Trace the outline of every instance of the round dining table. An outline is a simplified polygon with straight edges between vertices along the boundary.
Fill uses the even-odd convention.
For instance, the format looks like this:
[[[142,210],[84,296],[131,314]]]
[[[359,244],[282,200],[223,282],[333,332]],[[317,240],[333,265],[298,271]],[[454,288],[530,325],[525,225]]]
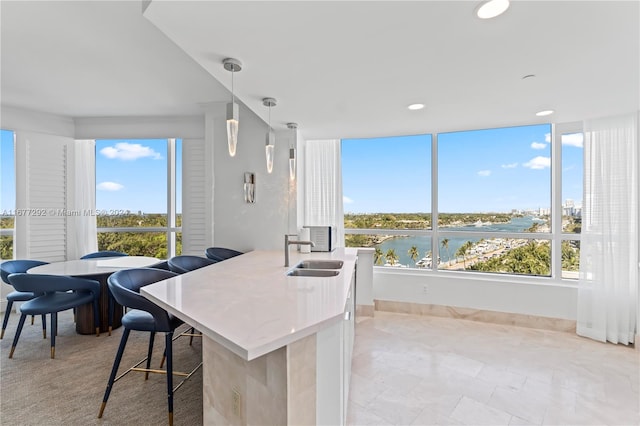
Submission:
[[[109,294],[107,284],[107,280],[110,275],[118,270],[143,267],[150,267],[161,263],[164,261],[153,257],[141,256],[122,256],[118,257],[107,257],[56,262],[39,266],[29,269],[26,273],[79,277],[93,279],[101,283],[101,291],[99,302],[100,331],[106,333],[109,329],[108,319],[109,313]],[[95,330],[94,320],[91,303],[76,308],[76,332],[80,334],[93,334]],[[112,328],[114,329],[120,326],[123,313],[123,307],[114,301],[115,307],[112,320]]]

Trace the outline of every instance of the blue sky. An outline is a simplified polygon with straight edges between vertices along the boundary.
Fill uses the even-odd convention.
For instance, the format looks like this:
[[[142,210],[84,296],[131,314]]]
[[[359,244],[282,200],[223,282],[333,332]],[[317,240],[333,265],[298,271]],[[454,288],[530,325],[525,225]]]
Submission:
[[[15,209],[15,182],[13,144],[13,132],[4,130],[0,130],[0,211],[11,210]]]
[[[127,140],[96,140],[96,209],[105,211],[118,210],[128,210],[135,213],[139,211],[146,213],[162,213],[167,211],[167,143],[166,139],[151,139]],[[181,177],[181,142],[177,142],[177,175]],[[181,213],[181,191],[176,195],[177,211]],[[177,184],[181,183],[180,179]]]
[[[550,160],[551,154],[550,137],[551,125],[527,126],[438,134],[438,203],[440,212],[508,212],[514,209],[530,210],[550,207]],[[416,212],[430,212],[431,152],[431,135],[417,135],[400,137],[343,140],[342,148],[344,201],[344,211],[356,213],[391,212],[405,213]],[[563,180],[563,200],[570,198],[580,205],[582,198],[582,138],[571,135],[563,138],[562,156]]]

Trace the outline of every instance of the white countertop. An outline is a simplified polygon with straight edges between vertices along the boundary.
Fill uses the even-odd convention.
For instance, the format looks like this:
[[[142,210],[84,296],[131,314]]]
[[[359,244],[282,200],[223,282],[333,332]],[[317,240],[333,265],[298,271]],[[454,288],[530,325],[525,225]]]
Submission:
[[[316,332],[328,325],[342,319],[357,256],[357,249],[337,249],[333,252],[325,253],[316,252],[301,254],[292,245],[290,255],[290,267],[284,267],[284,251],[254,251],[166,280],[143,287],[140,293],[246,360],[251,360]],[[338,276],[328,278],[286,276],[286,272],[294,267],[300,261],[310,259],[339,259],[345,262]]]

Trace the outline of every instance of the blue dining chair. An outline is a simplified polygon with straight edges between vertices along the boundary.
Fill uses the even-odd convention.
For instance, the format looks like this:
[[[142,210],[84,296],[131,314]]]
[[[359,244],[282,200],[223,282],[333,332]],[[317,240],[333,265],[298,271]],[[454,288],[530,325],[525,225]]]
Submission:
[[[222,247],[210,247],[205,250],[205,254],[207,258],[218,261],[222,261],[236,256],[244,254],[244,253],[239,251],[228,248]]]
[[[110,393],[115,382],[132,371],[144,371],[146,380],[149,372],[159,372],[150,368],[155,332],[161,332],[165,333],[166,370],[160,372],[166,374],[167,383],[168,411],[169,426],[173,424],[173,392],[200,367],[201,363],[189,373],[178,373],[173,371],[172,345],[174,332],[183,322],[146,298],[139,294],[140,288],[152,283],[177,276],[175,272],[151,268],[137,268],[117,271],[108,278],[108,285],[116,301],[122,305],[131,308],[122,319],[124,329],[100,409],[98,418],[102,418]],[[147,356],[132,367],[116,377],[129,335],[132,330],[150,332],[150,336]],[[173,374],[183,375],[184,379],[174,389],[173,380]],[[136,368],[146,360],[146,369]]]
[[[190,255],[180,255],[172,257],[168,261],[168,265],[170,270],[179,274],[185,273],[194,270],[219,262],[217,260],[209,259],[205,257],[196,256]]]
[[[2,281],[9,285],[11,285],[8,279],[8,275],[15,273],[24,273],[29,269],[41,265],[48,264],[48,262],[33,260],[9,260],[0,264],[0,277]],[[23,302],[33,299],[36,295],[32,292],[13,291],[6,296],[7,304],[3,319],[2,328],[0,335],[1,340],[4,336],[5,332],[14,302]],[[46,317],[43,313],[42,317],[43,337],[46,339]],[[34,318],[32,315],[31,323],[33,326]]]
[[[81,257],[80,260],[93,259],[107,257],[121,257],[128,256],[128,254],[118,251],[104,250],[86,254]],[[109,291],[108,296],[108,335],[110,336],[112,332],[113,324],[113,320],[115,313],[115,305],[112,294]]]
[[[168,261],[162,261],[158,263],[150,266],[148,267],[155,269],[160,269],[168,271],[170,271],[169,264],[168,266]]]
[[[32,292],[37,296],[22,304],[20,308],[21,315],[8,358],[12,358],[16,347],[27,315],[40,315],[51,314],[51,359],[55,358],[55,340],[57,332],[57,313],[89,303],[93,304],[94,321],[96,325],[96,336],[99,336],[100,325],[99,318],[98,300],[100,293],[100,282],[93,280],[63,276],[39,274],[16,273],[8,276],[9,282],[19,291]]]
[[[128,254],[122,252],[105,250],[106,251],[100,251],[89,253],[84,255],[79,259],[89,259],[107,257],[117,257],[128,256]]]
[[[172,257],[168,261],[168,265],[170,270],[179,274],[185,273],[219,262],[215,260],[198,256],[188,255],[180,255]],[[201,336],[195,333],[195,329],[193,326],[189,333],[182,333],[190,337],[189,344],[192,344],[194,336]]]

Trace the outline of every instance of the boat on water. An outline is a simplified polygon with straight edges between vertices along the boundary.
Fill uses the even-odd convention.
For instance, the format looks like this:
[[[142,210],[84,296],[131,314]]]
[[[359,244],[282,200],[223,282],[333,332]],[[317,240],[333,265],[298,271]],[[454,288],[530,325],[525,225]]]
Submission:
[[[400,263],[396,263],[392,264],[388,262],[387,262],[382,266],[389,267],[402,268],[406,268],[409,266]]]
[[[433,261],[431,257],[423,257],[423,258],[416,262],[416,267],[423,268],[430,268],[434,265],[432,265],[432,261]],[[438,258],[438,264],[442,263],[441,262],[441,258],[439,256]]]

